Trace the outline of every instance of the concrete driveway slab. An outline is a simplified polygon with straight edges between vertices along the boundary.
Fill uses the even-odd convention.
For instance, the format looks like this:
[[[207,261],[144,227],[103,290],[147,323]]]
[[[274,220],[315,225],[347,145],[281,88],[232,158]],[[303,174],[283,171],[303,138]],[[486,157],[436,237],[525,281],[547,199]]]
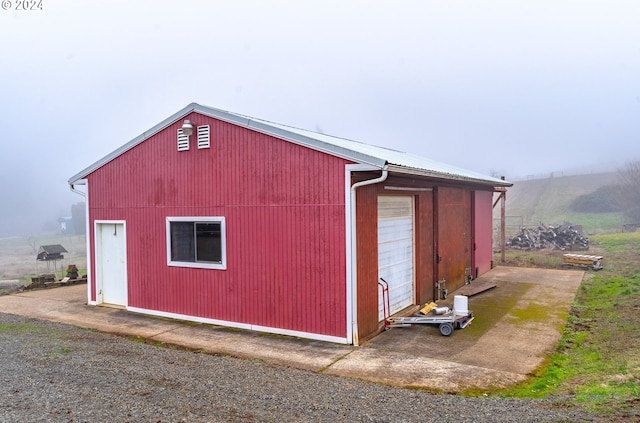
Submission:
[[[325,372],[332,375],[362,379],[402,387],[422,388],[439,392],[455,393],[505,388],[526,380],[526,375],[462,364],[452,360],[443,360],[431,358],[421,355],[414,355],[407,351],[382,350],[368,345],[355,351],[328,368]]]
[[[352,351],[355,347],[318,341],[306,340],[282,336],[235,330],[204,325],[190,327],[185,326],[153,336],[152,340],[217,354],[221,354],[250,359],[257,359],[274,364],[319,372]]]
[[[448,392],[487,391],[504,388],[523,381],[539,368],[553,351],[562,333],[571,304],[584,275],[583,271],[497,267],[471,283],[496,283],[497,287],[469,298],[469,309],[474,312],[475,318],[471,325],[446,337],[441,336],[437,327],[422,325],[405,328],[394,328],[382,333],[329,368],[328,373],[344,376],[357,377],[402,386],[420,387]],[[439,305],[452,305],[455,292],[443,301],[438,301]]]

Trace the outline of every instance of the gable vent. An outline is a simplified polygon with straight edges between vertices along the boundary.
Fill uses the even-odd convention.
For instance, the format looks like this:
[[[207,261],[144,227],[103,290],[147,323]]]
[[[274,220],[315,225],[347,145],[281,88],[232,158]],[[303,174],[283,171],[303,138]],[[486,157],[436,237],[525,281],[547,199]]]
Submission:
[[[210,148],[210,128],[207,124],[206,126],[198,126],[197,129],[198,143],[198,147],[199,149],[206,148]]]
[[[181,128],[177,130],[177,150],[180,151],[184,151],[189,150],[189,136],[185,134],[184,133],[182,129]]]

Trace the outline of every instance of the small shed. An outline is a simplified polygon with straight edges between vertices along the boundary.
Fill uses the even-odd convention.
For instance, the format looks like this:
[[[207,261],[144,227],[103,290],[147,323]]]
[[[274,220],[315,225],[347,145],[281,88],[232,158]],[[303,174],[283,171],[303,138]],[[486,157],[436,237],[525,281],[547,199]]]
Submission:
[[[51,245],[44,245],[39,247],[36,260],[43,261],[60,260],[64,258],[63,254],[68,252],[62,245],[58,244]]]
[[[442,279],[450,292],[491,268],[493,191],[511,186],[509,182],[407,153],[340,138],[192,103],[68,179],[71,189],[86,196],[88,240],[88,304],[120,306],[134,312],[252,330],[356,345],[383,330],[383,302],[377,281],[382,277],[389,282],[392,314],[437,298]]]

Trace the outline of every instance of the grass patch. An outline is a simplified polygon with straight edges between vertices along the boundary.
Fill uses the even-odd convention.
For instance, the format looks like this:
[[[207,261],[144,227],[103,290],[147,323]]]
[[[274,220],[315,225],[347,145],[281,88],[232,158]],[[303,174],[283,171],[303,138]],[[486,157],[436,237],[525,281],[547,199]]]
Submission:
[[[540,398],[555,395],[572,395],[576,404],[595,412],[602,413],[613,418],[628,417],[631,409],[639,407],[640,389],[640,233],[600,235],[592,237],[599,254],[604,256],[604,269],[598,272],[588,271],[577,293],[562,337],[547,364],[526,384],[503,394],[508,396]]]
[[[68,354],[71,353],[72,349],[73,348],[69,347],[65,346],[66,347],[63,347],[58,350],[50,352],[47,356],[47,358],[57,358]]]
[[[505,261],[504,265],[519,267],[546,268],[562,268],[563,261],[562,254],[565,252],[554,250],[543,250],[533,251],[525,250],[509,249],[505,251]],[[499,256],[495,258],[496,263],[500,262]]]
[[[20,337],[24,339],[24,335],[30,335],[29,338],[42,338],[54,340],[58,340],[62,337],[67,337],[64,333],[54,328],[54,329],[45,327],[40,324],[36,324],[29,322],[20,322],[18,323],[6,323],[0,324],[0,336],[12,337],[20,335]],[[43,356],[48,359],[58,358],[66,355],[72,352],[72,347],[68,346],[64,346],[49,350],[49,345],[40,351]]]
[[[40,326],[30,323],[14,323],[16,324],[10,323],[12,324],[0,324],[0,333],[36,333],[45,332],[45,329]]]
[[[42,275],[33,273],[20,277],[19,280],[20,284],[24,285],[24,286],[28,285],[32,282],[32,278]],[[66,268],[61,270],[59,268],[55,274],[58,278],[58,280],[61,280],[67,275]],[[78,268],[78,276],[81,277],[88,274],[87,269],[85,268]],[[47,273],[54,274],[53,270],[50,272],[44,272]]]

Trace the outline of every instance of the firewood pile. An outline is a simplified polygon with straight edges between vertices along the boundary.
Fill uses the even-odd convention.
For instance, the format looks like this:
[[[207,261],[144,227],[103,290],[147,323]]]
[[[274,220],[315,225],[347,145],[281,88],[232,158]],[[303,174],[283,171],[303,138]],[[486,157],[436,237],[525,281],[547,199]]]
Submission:
[[[585,251],[589,249],[589,240],[576,230],[574,226],[569,224],[556,226],[552,225],[547,226],[542,224],[535,229],[523,228],[519,234],[507,241],[506,246],[510,248],[526,250],[554,249],[566,251]]]

